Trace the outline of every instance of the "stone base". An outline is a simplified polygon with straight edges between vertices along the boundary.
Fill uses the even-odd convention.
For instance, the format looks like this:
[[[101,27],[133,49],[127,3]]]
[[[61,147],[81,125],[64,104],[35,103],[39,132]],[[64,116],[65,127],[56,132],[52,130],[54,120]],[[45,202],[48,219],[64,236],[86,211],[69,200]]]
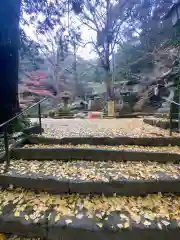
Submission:
[[[163,129],[169,129],[170,127],[170,121],[168,120],[162,120],[155,118],[153,118],[149,119],[151,118],[146,118],[142,121],[145,123],[153,126],[159,127]],[[178,128],[178,122],[177,120],[173,120],[172,127],[174,130]]]
[[[34,126],[32,126],[23,130],[23,133],[28,135],[33,134],[40,134],[42,130],[43,133],[44,131],[44,129],[40,129],[40,126],[38,125]]]

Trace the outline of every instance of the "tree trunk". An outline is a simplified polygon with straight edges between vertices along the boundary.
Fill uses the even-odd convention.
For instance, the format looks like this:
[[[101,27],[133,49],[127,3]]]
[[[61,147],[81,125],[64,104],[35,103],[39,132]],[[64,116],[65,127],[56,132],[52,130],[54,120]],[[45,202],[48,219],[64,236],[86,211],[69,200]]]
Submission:
[[[74,41],[73,46],[73,58],[74,56],[73,65],[73,69],[75,84],[75,97],[81,97],[81,94],[79,90],[79,83],[77,73],[77,53],[76,44]]]
[[[20,5],[20,0],[7,0],[1,1],[0,8],[0,124],[14,116],[19,110],[18,91],[18,72],[19,58],[18,54],[19,42],[19,27]]]
[[[109,61],[106,60],[106,63],[103,67],[106,73],[105,76],[106,74],[106,90],[107,100],[113,100],[112,84],[111,73]]]
[[[106,88],[107,100],[113,100],[112,87],[111,71],[110,68],[110,44],[108,38],[109,30],[111,30],[111,26],[110,28],[111,22],[111,16],[109,10],[110,12],[110,0],[106,0],[106,27],[105,25],[106,33],[106,40],[104,44],[105,53],[105,57],[104,62],[105,60],[105,66],[104,68],[106,72]]]

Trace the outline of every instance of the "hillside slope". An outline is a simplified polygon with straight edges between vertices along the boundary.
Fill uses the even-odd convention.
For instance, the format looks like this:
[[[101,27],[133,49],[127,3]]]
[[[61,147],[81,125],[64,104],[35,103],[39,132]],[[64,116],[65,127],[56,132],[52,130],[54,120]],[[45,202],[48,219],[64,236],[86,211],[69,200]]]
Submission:
[[[169,97],[169,96],[173,97],[173,95],[170,87],[172,84],[174,76],[173,75],[173,68],[178,62],[178,58],[180,50],[180,47],[166,46],[166,42],[160,46],[160,48],[155,50],[152,55],[153,56],[153,60],[154,66],[151,72],[147,74],[142,71],[140,75],[142,85],[143,85],[142,91],[138,94],[138,99],[139,99],[136,103],[134,107],[134,111],[156,111],[162,104],[162,96]],[[159,92],[159,101],[157,98],[157,104],[155,104],[155,102],[153,98],[154,94],[154,90],[158,83],[162,86]]]

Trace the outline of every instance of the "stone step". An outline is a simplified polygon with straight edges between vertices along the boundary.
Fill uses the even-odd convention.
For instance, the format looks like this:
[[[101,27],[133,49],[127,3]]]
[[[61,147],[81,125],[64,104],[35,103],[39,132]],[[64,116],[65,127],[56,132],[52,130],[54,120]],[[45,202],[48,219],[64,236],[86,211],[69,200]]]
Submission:
[[[63,239],[67,240],[76,239],[115,239],[141,240],[148,239],[173,240],[179,240],[180,228],[180,197],[172,195],[163,196],[162,194],[150,195],[143,197],[110,197],[87,195],[88,196],[76,195],[66,195],[62,196],[56,195],[50,195],[44,192],[35,193],[31,191],[27,191],[23,189],[15,189],[11,190],[0,190],[0,232],[27,236],[30,237],[39,237],[45,239]]]
[[[8,188],[10,184],[21,188],[37,190],[44,190],[50,193],[55,194],[75,193],[88,194],[90,193],[111,196],[115,193],[122,196],[137,196],[160,192],[165,193],[173,193],[179,196],[180,192],[180,164],[171,164],[173,163],[164,164],[153,162],[114,162],[110,161],[106,162],[80,161],[48,161],[26,160],[12,160],[8,172],[4,173],[5,163],[0,165],[0,186],[4,188]]]
[[[149,147],[129,145],[110,146],[102,145],[43,145],[39,145],[25,145],[24,147],[12,149],[11,153],[11,157],[16,159],[37,160],[55,160],[53,159],[60,160],[81,160],[81,159],[89,161],[108,161],[110,160],[119,162],[120,161],[155,161],[163,163],[171,162],[178,163],[180,162],[180,146],[172,146],[174,147],[168,146],[155,147],[149,146]]]
[[[76,145],[70,144],[30,144],[26,144],[22,147],[25,148],[52,148],[59,149],[61,148],[66,149],[64,148],[71,149],[98,149],[117,150],[122,150],[129,151],[127,150],[134,151],[140,151],[145,152],[143,151],[151,152],[155,152],[172,153],[176,153],[180,154],[180,146],[170,146],[172,145],[164,146],[151,146],[133,145],[115,145],[117,146],[109,145],[101,145],[79,144],[74,144]]]
[[[159,137],[155,135],[154,137],[112,137],[114,138],[108,137],[79,137],[59,138],[52,138],[37,136],[27,136],[27,142],[33,144],[57,144],[55,145],[62,144],[70,144],[74,145],[81,144],[102,145],[112,145],[110,146],[119,145],[131,145],[152,146],[169,146],[167,145],[176,146],[180,146],[180,138],[178,137],[169,137],[159,136]]]
[[[15,235],[9,234],[3,234],[4,236],[5,237],[0,239],[5,240],[42,240],[40,238],[36,237],[28,237]]]
[[[164,129],[169,129],[170,127],[170,120],[168,119],[169,120],[164,120],[156,118],[151,118],[153,119],[148,118],[144,118],[143,122],[150,125]],[[178,129],[178,120],[174,120],[173,118],[172,124],[172,128],[174,131]]]

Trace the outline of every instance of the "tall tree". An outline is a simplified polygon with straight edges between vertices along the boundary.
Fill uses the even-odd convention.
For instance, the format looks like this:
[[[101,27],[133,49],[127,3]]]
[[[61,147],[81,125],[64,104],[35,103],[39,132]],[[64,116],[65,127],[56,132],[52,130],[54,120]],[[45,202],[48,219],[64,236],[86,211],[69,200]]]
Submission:
[[[122,38],[121,34],[124,28],[125,23],[131,16],[131,12],[138,1],[134,0],[122,1],[117,2],[112,0],[84,0],[83,5],[78,17],[82,24],[86,25],[87,27],[95,32],[97,36],[96,41],[93,40],[90,42],[93,46],[101,61],[101,65],[106,73],[107,95],[109,99],[113,99],[113,95],[111,87],[111,79],[110,62],[111,56],[117,44],[121,44]]]
[[[131,16],[128,20],[126,26],[123,36],[124,40],[125,40],[123,44],[119,45],[119,55],[118,57],[120,61],[118,63],[120,64],[119,69],[120,72],[127,70],[133,73],[138,74],[145,71],[152,71],[154,64],[154,56],[155,52],[163,42],[173,38],[173,30],[171,22],[171,19],[164,19],[164,17],[167,13],[173,2],[172,0],[143,0],[140,4],[136,5],[133,10]]]
[[[10,118],[19,110],[18,95],[18,59],[19,37],[20,36],[19,29],[20,8],[21,0],[7,0],[5,1],[1,1],[0,12],[0,80],[0,123],[2,123]]]
[[[54,28],[59,22],[60,16],[64,15],[67,4],[66,0],[63,1],[33,0],[16,0],[8,0],[4,1],[1,1],[0,12],[0,79],[0,123],[4,122],[13,116],[19,111],[18,94],[18,55],[19,41],[20,35],[19,28],[20,12],[21,14],[21,24],[28,24],[24,17],[24,13],[28,14],[28,15],[32,21],[37,20],[39,29],[43,32],[46,31],[46,27]],[[74,9],[78,7],[79,1],[71,4]],[[37,18],[41,15],[42,19]]]
[[[143,47],[147,49],[148,51],[152,51],[153,50],[155,46],[157,46],[163,42],[161,41],[163,41],[172,37],[173,31],[172,25],[170,19],[164,20],[163,18],[173,4],[173,0],[144,0],[140,6],[137,10],[135,16],[137,22],[139,22],[139,27],[141,28],[140,39],[141,42]]]
[[[41,53],[40,54],[39,44],[35,41],[31,39],[28,37],[23,29],[20,29],[20,38],[19,57],[19,79],[22,79],[24,75],[25,75],[30,71],[34,71],[40,69],[42,70],[42,68],[44,64],[44,59]]]

